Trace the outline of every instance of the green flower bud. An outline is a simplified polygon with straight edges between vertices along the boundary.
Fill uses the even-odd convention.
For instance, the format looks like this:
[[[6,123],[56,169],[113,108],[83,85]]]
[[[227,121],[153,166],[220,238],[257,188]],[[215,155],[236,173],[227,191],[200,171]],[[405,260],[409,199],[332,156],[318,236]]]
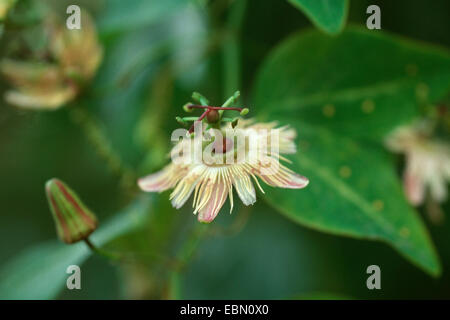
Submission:
[[[49,180],[46,184],[46,193],[49,204],[56,226],[58,237],[64,242],[69,244],[74,243],[87,238],[92,232],[96,230],[98,223],[96,216],[84,205],[74,191],[69,188],[66,184],[56,178]]]

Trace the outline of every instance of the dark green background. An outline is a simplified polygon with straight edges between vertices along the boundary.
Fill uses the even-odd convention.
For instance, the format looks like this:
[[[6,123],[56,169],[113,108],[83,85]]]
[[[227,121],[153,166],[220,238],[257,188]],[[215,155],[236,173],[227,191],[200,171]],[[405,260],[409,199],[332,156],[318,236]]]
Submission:
[[[450,298],[450,216],[441,226],[428,225],[441,258],[444,272],[440,278],[434,279],[407,262],[389,247],[380,243],[342,238],[321,233],[293,224],[270,208],[261,200],[254,207],[249,221],[242,231],[236,235],[209,237],[204,240],[184,276],[182,283],[182,297],[195,299],[224,298],[274,299],[289,298],[313,292],[323,292],[357,298]],[[22,111],[7,105],[0,100],[0,265],[28,246],[41,241],[55,238],[54,226],[48,209],[44,191],[44,182],[51,177],[58,177],[69,183],[98,215],[101,221],[112,214],[125,203],[118,186],[118,180],[109,173],[79,130],[69,120],[66,110],[48,113]],[[143,152],[136,145],[133,132],[134,123],[142,114],[151,96],[151,87],[159,81],[163,63],[171,60],[167,56],[145,64],[129,81],[114,83],[111,78],[96,80],[95,84],[113,82],[112,89],[99,101],[92,99],[88,107],[104,122],[114,144],[129,165],[136,166],[141,163]],[[311,25],[302,13],[291,6],[286,0],[249,0],[241,32],[241,90],[244,100],[248,99],[257,70],[270,50],[287,36]],[[436,1],[363,1],[353,0],[350,4],[348,23],[365,24],[367,5],[378,4],[381,8],[383,30],[446,47],[450,47],[450,2],[445,0]],[[122,60],[133,61],[133,45],[139,50],[149,50],[158,36],[164,37],[162,21],[125,34],[115,31],[101,35],[106,48],[106,58],[102,68],[109,68],[112,75]],[[93,257],[83,267],[83,290],[75,292],[63,291],[60,298],[122,298],[121,284],[118,270],[99,257]],[[202,78],[188,85],[176,82],[167,103],[173,107],[180,106],[188,99],[192,90],[198,90],[214,101],[222,101],[225,94],[221,86],[222,68],[220,58],[217,53],[210,56]],[[382,273],[382,290],[369,291],[366,287],[366,267],[372,264],[380,265]],[[118,52],[118,39],[129,37],[130,44],[118,59],[111,52]],[[227,215],[224,210],[214,223],[229,225],[237,215]],[[171,109],[163,119],[168,119],[167,128],[174,128],[173,115],[180,113]],[[211,21],[211,25],[223,25],[227,15],[221,14]],[[89,3],[96,15],[100,15],[104,3]],[[183,76],[189,78],[192,74],[188,71]],[[172,209],[166,214],[176,214]],[[444,211],[449,212],[448,203]],[[147,172],[141,167],[141,174]]]

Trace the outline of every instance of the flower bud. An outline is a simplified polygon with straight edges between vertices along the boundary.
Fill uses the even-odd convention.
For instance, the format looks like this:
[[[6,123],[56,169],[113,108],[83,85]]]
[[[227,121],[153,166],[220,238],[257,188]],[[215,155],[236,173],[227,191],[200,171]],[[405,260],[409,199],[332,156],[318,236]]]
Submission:
[[[74,191],[69,188],[66,184],[56,178],[49,180],[46,184],[46,193],[49,204],[56,226],[58,237],[64,242],[69,244],[74,243],[87,238],[92,232],[96,230],[98,224],[96,216],[84,205]]]

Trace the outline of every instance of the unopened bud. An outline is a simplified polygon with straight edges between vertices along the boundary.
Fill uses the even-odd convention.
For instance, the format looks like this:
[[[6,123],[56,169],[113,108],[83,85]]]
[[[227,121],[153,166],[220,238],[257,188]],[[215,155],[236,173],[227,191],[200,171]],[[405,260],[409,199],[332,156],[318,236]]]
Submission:
[[[58,237],[64,242],[69,244],[74,243],[87,238],[92,232],[96,230],[98,223],[96,216],[85,206],[73,190],[72,190],[64,183],[57,179],[51,179],[46,184],[46,193],[49,204],[56,226]]]

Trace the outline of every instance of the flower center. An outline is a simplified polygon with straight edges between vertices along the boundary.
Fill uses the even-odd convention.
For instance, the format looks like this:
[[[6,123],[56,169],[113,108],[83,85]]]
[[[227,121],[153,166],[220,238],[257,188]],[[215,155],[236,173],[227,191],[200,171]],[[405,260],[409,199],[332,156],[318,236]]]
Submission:
[[[234,147],[234,145],[233,140],[232,140],[228,138],[223,138],[221,143],[220,141],[215,141],[213,147],[214,153],[217,154],[224,154],[233,149]]]

